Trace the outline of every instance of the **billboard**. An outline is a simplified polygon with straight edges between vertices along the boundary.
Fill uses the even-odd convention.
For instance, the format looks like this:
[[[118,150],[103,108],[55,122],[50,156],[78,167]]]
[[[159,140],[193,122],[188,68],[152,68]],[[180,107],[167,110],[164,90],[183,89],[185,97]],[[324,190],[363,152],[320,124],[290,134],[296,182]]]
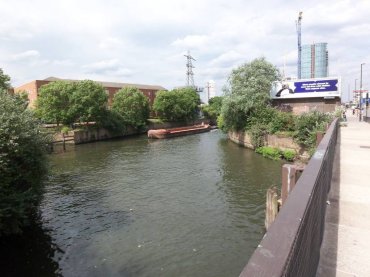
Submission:
[[[341,97],[341,87],[340,78],[319,78],[317,79],[306,79],[283,81],[277,81],[273,82],[271,88],[270,95],[272,99],[289,98],[300,98],[323,97]]]

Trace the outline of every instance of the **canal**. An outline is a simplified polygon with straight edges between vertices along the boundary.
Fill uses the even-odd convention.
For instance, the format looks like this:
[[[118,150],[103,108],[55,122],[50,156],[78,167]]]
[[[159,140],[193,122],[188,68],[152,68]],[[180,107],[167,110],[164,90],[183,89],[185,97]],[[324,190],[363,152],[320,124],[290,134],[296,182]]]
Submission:
[[[238,276],[263,235],[265,194],[267,187],[280,182],[281,163],[266,159],[250,150],[238,146],[231,142],[219,130],[208,133],[165,140],[149,140],[144,136],[80,145],[66,152],[50,155],[52,170],[41,207],[41,223],[33,229],[22,252],[9,267],[9,272],[26,271],[33,276]]]

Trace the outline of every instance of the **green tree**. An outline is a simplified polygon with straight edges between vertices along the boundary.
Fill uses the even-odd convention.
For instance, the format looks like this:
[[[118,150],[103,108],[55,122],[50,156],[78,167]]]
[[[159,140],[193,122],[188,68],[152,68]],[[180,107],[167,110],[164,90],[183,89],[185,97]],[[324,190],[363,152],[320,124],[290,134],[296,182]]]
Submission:
[[[44,177],[47,172],[46,153],[47,136],[42,134],[38,122],[33,116],[32,112],[26,108],[25,103],[21,97],[10,95],[4,91],[0,91],[0,194],[0,235],[21,232],[22,227],[26,226],[29,222],[31,217],[37,209],[40,199],[42,191],[42,182]]]
[[[232,129],[236,130],[240,130],[246,127],[248,118],[251,114],[268,105],[269,99],[269,93],[272,82],[280,79],[280,75],[278,69],[273,65],[265,60],[265,58],[258,58],[249,63],[246,63],[233,70],[228,81],[229,85],[225,90],[226,96],[223,102],[221,112],[224,124],[228,130]]]
[[[202,110],[205,116],[205,117],[209,118],[212,122],[216,122],[218,117],[220,114],[222,105],[223,97],[219,96],[217,96],[212,98],[211,98],[208,105],[202,107]]]
[[[85,122],[94,121],[100,123],[103,119],[106,112],[108,100],[108,95],[103,87],[99,84],[93,81],[89,80],[84,80],[74,84],[74,90],[71,96],[70,101],[70,113],[75,122]]]
[[[200,99],[199,96],[195,90],[191,88],[183,88],[179,89],[175,89],[171,91],[162,91],[158,92],[155,100],[153,106],[153,110],[158,114],[160,118],[170,121],[185,121],[192,120],[197,117],[198,107],[200,103]]]
[[[138,129],[144,127],[149,116],[150,111],[148,98],[138,89],[134,87],[126,87],[121,89],[115,94],[113,99],[112,110],[121,116],[124,122],[129,125],[133,127]]]
[[[11,87],[10,82],[10,77],[4,73],[2,69],[0,67],[0,91],[2,90],[6,90],[10,88]]]
[[[76,84],[74,83],[63,81],[56,81],[45,85],[41,86],[36,104],[36,115],[44,121],[46,122],[60,124],[58,123],[68,124],[73,123],[74,119],[72,115],[70,110],[71,106],[71,97],[76,89]]]

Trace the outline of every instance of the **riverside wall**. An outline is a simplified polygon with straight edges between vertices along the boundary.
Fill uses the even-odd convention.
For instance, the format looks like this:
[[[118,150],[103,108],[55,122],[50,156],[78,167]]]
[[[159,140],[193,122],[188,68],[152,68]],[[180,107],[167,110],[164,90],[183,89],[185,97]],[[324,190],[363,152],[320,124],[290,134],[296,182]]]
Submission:
[[[105,140],[115,138],[123,137],[127,136],[140,134],[141,133],[132,128],[128,128],[125,132],[124,134],[118,134],[111,132],[108,130],[104,128],[89,128],[91,129],[83,130],[79,130],[73,131],[73,135],[74,141],[75,144],[79,144],[97,141]]]
[[[208,124],[210,120],[203,120],[199,119],[191,122],[186,123],[182,122],[172,122],[154,123],[150,123],[147,128],[142,131],[138,131],[133,128],[129,128],[122,134],[118,134],[110,131],[104,128],[90,128],[79,130],[69,131],[64,137],[60,132],[54,135],[54,143],[67,142],[76,144],[80,144],[92,142],[104,140],[116,138],[120,138],[128,136],[144,134],[150,129],[162,129],[194,125],[203,123]]]
[[[267,146],[278,148],[282,150],[292,150],[296,152],[301,158],[305,158],[309,157],[308,153],[298,144],[291,137],[287,137],[276,135],[272,135],[268,134],[264,136],[264,145]],[[251,139],[250,135],[246,132],[240,131],[241,132],[231,131],[228,134],[229,139],[234,142],[247,148],[254,149]]]

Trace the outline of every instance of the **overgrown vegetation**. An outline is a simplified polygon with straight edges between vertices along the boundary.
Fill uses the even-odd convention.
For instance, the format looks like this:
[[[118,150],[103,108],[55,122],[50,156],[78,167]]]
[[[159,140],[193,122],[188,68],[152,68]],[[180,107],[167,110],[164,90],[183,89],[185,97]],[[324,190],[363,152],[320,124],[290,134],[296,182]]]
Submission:
[[[48,142],[48,137],[41,133],[39,123],[30,111],[26,109],[27,103],[19,95],[11,95],[2,90],[0,93],[0,193],[0,235],[15,233],[20,233],[23,227],[28,225],[32,216],[36,212],[42,191],[42,182],[44,177],[47,172],[46,154],[46,146]]]
[[[324,132],[328,123],[332,121],[334,115],[322,113],[317,111],[312,112],[306,113],[300,115],[296,117],[295,122],[295,130],[293,136],[296,142],[302,145],[309,150],[315,147],[316,141],[316,136],[317,132]]]
[[[171,91],[161,91],[157,93],[153,106],[153,109],[157,114],[160,119],[167,121],[190,121],[195,119],[198,115],[198,107],[200,104],[200,99],[198,93],[192,88],[182,88],[178,89],[175,89]]]
[[[139,91],[139,89],[132,87],[127,87],[119,90],[114,96],[113,100],[112,111],[122,118],[123,122],[137,129],[143,128],[146,124],[146,120],[148,119],[150,110],[149,109],[149,102],[148,98]]]
[[[275,157],[283,157],[289,161],[294,153],[281,153],[277,155],[275,150],[260,148],[264,146],[265,136],[268,134],[273,134],[284,135],[293,137],[295,141],[306,149],[311,153],[315,147],[316,139],[316,132],[325,130],[325,126],[332,120],[334,115],[314,111],[299,115],[294,115],[290,112],[282,111],[271,106],[269,96],[272,81],[280,80],[278,69],[263,58],[258,58],[233,70],[229,78],[229,85],[225,92],[226,95],[222,103],[221,113],[218,117],[217,121],[220,128],[226,132],[231,130],[238,131],[245,131],[250,135],[253,146],[259,151],[263,151],[264,155]]]
[[[210,99],[208,105],[206,105],[202,107],[202,111],[205,117],[209,119],[212,123],[216,123],[217,121],[217,119],[221,113],[221,112],[223,97],[219,96],[217,96]]]
[[[226,130],[235,130],[239,131],[245,129],[246,125],[250,120],[250,117],[261,112],[269,102],[269,93],[272,82],[280,79],[280,75],[278,69],[273,65],[265,60],[265,58],[258,58],[249,63],[246,63],[233,70],[229,77],[228,86],[225,90],[225,97],[222,104],[221,115],[223,119]]]
[[[296,152],[293,150],[281,150],[277,148],[265,146],[260,147],[256,148],[256,152],[264,156],[265,157],[275,160],[284,159],[288,161],[292,161],[294,160],[296,156]]]

